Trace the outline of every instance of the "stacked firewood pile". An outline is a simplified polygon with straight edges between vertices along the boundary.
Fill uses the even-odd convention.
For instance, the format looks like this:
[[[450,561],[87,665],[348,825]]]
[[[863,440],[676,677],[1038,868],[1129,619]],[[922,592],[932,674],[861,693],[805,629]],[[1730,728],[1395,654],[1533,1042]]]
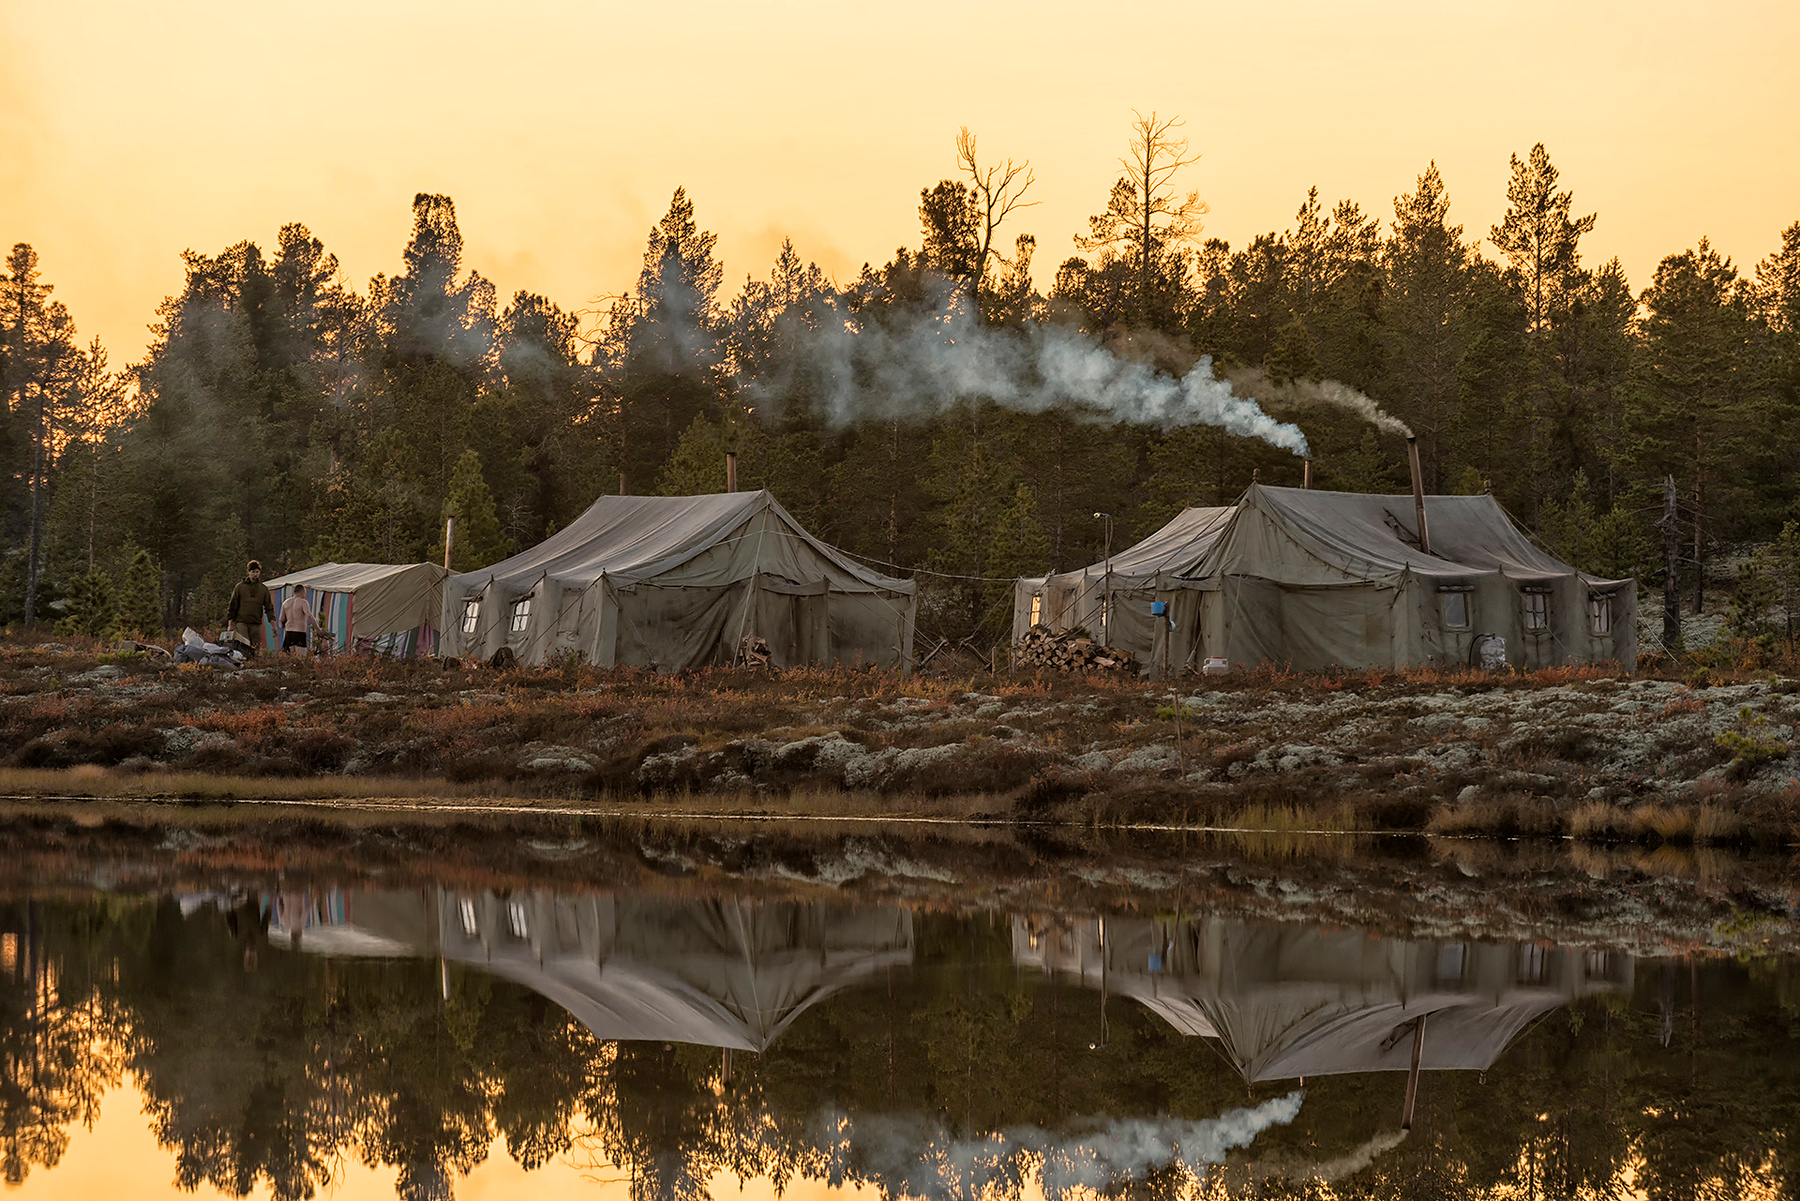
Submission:
[[[1101,645],[1082,632],[1073,631],[1058,633],[1041,624],[1035,625],[1022,636],[1013,648],[1014,663],[1022,667],[1036,667],[1068,672],[1098,670],[1132,671],[1136,669],[1135,657],[1129,651]]]

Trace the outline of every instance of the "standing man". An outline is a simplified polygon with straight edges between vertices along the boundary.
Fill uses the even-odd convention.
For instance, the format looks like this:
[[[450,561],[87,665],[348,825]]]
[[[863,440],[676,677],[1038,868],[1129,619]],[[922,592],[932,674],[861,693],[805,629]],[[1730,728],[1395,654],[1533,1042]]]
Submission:
[[[283,653],[291,649],[304,653],[310,650],[310,636],[313,623],[313,612],[302,587],[295,586],[291,595],[281,607],[279,625],[284,632],[280,648]]]
[[[261,626],[264,618],[274,620],[275,612],[270,591],[261,581],[262,571],[260,561],[252,560],[247,564],[246,578],[235,587],[231,595],[226,616],[229,630],[248,644],[248,654],[254,654],[261,641]],[[252,636],[252,620],[256,623],[255,637]]]

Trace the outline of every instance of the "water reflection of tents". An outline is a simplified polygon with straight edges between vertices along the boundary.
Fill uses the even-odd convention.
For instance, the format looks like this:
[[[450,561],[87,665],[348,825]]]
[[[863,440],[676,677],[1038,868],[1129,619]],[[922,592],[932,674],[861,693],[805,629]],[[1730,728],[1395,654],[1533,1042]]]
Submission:
[[[577,896],[542,893],[467,893],[436,889],[412,891],[343,891],[316,898],[283,898],[270,934],[273,939],[297,937],[300,949],[335,955],[416,956],[468,964],[527,987],[559,1003],[600,1039],[682,1042],[761,1052],[805,1010],[828,995],[912,960],[911,914],[899,909],[729,900],[667,901],[609,895]]]
[[[1014,920],[1014,960],[1137,1000],[1184,1034],[1219,1039],[1232,1063],[1249,1082],[1371,1071],[1486,1069],[1537,1017],[1590,994],[1630,989],[1633,965],[1629,956],[1546,946],[1390,940],[1357,932],[1208,919],[1182,921],[1095,919],[1067,924]]]

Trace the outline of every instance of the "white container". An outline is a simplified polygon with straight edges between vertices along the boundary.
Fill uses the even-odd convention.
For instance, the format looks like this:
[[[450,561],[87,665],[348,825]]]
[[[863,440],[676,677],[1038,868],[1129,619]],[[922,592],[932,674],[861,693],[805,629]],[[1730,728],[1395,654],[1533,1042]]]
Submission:
[[[1206,658],[1203,665],[1203,674],[1210,676],[1221,676],[1227,674],[1229,670],[1228,658],[1215,656]]]

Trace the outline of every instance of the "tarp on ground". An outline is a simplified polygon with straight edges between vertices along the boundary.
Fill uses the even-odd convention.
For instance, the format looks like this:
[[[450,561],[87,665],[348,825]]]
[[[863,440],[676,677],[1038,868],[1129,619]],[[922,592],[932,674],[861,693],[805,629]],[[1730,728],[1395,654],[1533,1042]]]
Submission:
[[[304,589],[317,618],[341,651],[356,647],[401,656],[433,653],[443,602],[443,585],[449,574],[442,566],[430,563],[400,564],[326,563],[268,581],[276,611],[298,589]],[[284,631],[274,622],[266,626],[269,648],[278,647]]]
[[[1021,638],[1033,625],[1040,624],[1060,633],[1081,627],[1108,645],[1131,651],[1144,663],[1153,650],[1157,625],[1150,614],[1150,603],[1194,572],[1225,529],[1234,510],[1233,506],[1187,508],[1150,536],[1088,567],[1045,577],[1019,579],[1015,585],[1014,640]]]
[[[444,653],[488,657],[507,646],[525,663],[554,662],[574,653],[600,666],[651,666],[663,672],[732,662],[749,639],[765,639],[774,665],[839,664],[906,669],[910,665],[915,607],[913,582],[876,572],[812,536],[766,491],[685,497],[606,496],[540,545],[491,566],[451,577],[444,592]]]
[[[1170,657],[1174,667],[1212,655],[1244,667],[1270,661],[1308,670],[1470,663],[1493,638],[1503,641],[1506,661],[1521,668],[1608,661],[1636,667],[1636,581],[1605,579],[1580,572],[1537,546],[1490,495],[1424,497],[1430,552],[1421,547],[1414,498],[1251,485],[1197,568],[1185,574],[1181,584],[1199,594],[1193,613],[1172,609],[1177,627],[1167,635],[1183,652]]]

